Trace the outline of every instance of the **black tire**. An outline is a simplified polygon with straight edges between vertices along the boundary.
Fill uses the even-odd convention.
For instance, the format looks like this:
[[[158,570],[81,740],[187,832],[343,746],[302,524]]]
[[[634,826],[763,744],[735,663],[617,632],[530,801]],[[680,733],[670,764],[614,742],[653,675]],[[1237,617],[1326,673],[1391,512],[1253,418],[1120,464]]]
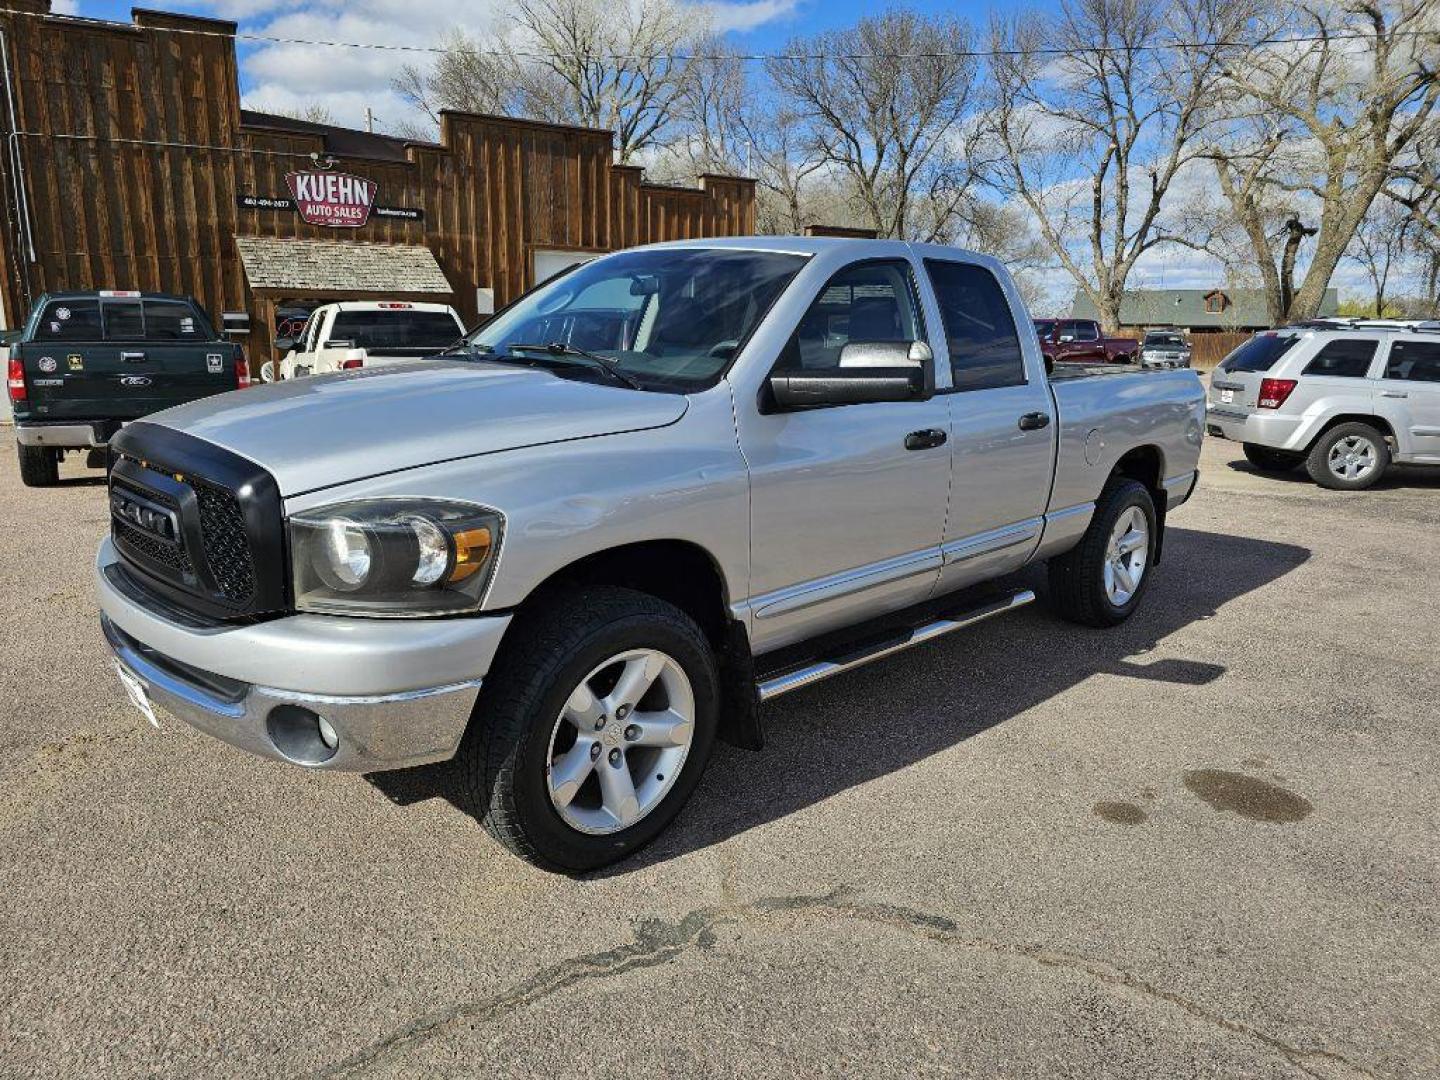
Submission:
[[[23,485],[30,487],[54,486],[58,481],[59,452],[51,448],[34,446],[18,445],[18,452],[20,473]]]
[[[1306,457],[1301,453],[1281,450],[1256,444],[1244,443],[1242,447],[1244,455],[1251,465],[1263,472],[1287,473],[1295,469]]]
[[[1323,487],[1336,490],[1364,490],[1379,481],[1390,464],[1391,458],[1388,442],[1382,433],[1371,425],[1359,422],[1341,423],[1323,434],[1313,445],[1305,461],[1306,470],[1314,482]],[[1352,479],[1337,473],[1331,468],[1330,457],[1337,444],[1348,439],[1356,439],[1369,444],[1374,457],[1374,464],[1369,470]]]
[[[517,855],[547,870],[581,874],[623,859],[654,839],[678,814],[698,783],[711,751],[717,724],[720,695],[716,659],[702,631],[688,615],[670,604],[638,591],[608,586],[579,588],[539,599],[534,608],[519,614],[486,680],[456,761],[465,803],[492,835]],[[601,835],[585,834],[564,821],[549,798],[548,777],[551,734],[570,694],[597,665],[629,648],[655,648],[677,661],[689,679],[695,700],[695,722],[691,745],[679,775],[660,802],[646,816],[622,831]]]
[[[1136,480],[1114,477],[1102,492],[1090,524],[1079,543],[1068,552],[1049,561],[1049,579],[1052,602],[1060,615],[1068,621],[1095,627],[1114,627],[1129,618],[1141,601],[1151,579],[1158,536],[1157,514],[1149,491]],[[1144,567],[1137,587],[1122,605],[1112,602],[1105,585],[1105,567],[1111,535],[1122,515],[1137,507],[1144,513],[1148,531]]]

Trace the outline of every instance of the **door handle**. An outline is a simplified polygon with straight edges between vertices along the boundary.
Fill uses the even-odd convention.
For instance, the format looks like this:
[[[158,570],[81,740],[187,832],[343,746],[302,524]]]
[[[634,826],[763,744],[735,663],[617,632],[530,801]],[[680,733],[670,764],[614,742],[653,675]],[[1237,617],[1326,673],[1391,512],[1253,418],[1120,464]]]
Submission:
[[[947,432],[937,429],[924,429],[907,434],[904,443],[906,450],[913,451],[937,447],[943,445],[947,440]]]
[[[138,362],[146,359],[146,353],[142,351],[120,351],[120,360],[123,362]]]
[[[1381,396],[1386,398],[1401,399],[1408,398],[1408,393],[1404,392],[1386,391],[1382,391]]]
[[[1043,412],[1030,412],[1019,417],[1018,426],[1023,431],[1039,430],[1048,426],[1050,422],[1050,416]]]

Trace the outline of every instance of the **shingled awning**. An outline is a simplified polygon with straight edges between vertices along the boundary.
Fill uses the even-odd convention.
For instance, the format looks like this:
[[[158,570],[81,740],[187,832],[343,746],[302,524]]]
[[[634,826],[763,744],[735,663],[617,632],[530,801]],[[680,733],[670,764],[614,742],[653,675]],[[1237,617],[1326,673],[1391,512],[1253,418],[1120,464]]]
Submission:
[[[303,296],[369,293],[393,297],[448,296],[454,292],[431,251],[423,246],[243,236],[234,237],[252,291]]]

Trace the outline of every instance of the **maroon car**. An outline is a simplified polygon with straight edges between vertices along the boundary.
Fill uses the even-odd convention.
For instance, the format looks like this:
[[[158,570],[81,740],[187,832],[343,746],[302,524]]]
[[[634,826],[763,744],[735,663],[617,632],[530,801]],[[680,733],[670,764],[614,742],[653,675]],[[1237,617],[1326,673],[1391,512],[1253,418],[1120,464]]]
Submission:
[[[1096,321],[1084,319],[1041,319],[1033,321],[1048,371],[1058,362],[1077,363],[1132,363],[1137,355],[1139,343],[1136,338],[1106,337]]]

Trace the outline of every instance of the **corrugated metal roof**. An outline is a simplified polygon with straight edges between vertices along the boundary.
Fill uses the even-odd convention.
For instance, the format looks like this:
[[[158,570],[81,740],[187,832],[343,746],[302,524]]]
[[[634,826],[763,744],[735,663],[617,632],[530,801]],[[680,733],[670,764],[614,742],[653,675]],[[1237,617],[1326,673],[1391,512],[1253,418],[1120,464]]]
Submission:
[[[1127,290],[1122,302],[1120,322],[1127,326],[1175,326],[1222,330],[1235,330],[1268,328],[1271,324],[1263,289],[1206,288],[1202,289],[1151,289]],[[1098,316],[1095,306],[1084,293],[1077,292],[1072,303],[1071,317],[1094,319]],[[1319,312],[1320,318],[1338,314],[1338,288],[1326,289]],[[1223,294],[1223,310],[1215,312],[1206,311],[1206,298],[1214,294]]]
[[[242,236],[234,237],[251,288],[287,290],[299,294],[341,292],[373,292],[379,294],[454,293],[431,251],[425,246]]]

